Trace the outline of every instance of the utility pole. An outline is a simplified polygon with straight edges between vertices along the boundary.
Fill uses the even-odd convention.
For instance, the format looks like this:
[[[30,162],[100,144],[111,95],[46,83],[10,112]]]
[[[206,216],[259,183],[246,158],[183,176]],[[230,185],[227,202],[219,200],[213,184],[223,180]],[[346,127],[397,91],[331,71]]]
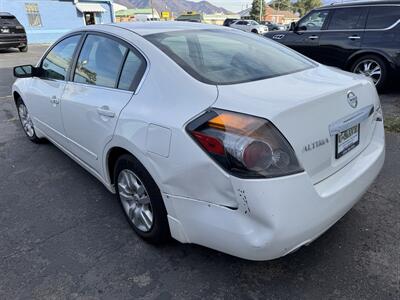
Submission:
[[[259,3],[260,8],[259,11],[260,9],[259,14],[259,22],[263,21],[262,20],[263,3],[263,0],[260,0]]]
[[[152,14],[152,18],[151,18],[153,21],[154,17],[154,13],[153,2],[154,1],[150,0],[151,10]]]

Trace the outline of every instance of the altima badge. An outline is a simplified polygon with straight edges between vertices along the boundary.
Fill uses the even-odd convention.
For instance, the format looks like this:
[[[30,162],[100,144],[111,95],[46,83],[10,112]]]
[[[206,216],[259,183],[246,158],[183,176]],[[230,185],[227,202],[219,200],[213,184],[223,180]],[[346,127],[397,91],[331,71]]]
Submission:
[[[347,100],[349,104],[352,108],[356,108],[358,104],[358,97],[351,91],[350,90],[347,94]]]

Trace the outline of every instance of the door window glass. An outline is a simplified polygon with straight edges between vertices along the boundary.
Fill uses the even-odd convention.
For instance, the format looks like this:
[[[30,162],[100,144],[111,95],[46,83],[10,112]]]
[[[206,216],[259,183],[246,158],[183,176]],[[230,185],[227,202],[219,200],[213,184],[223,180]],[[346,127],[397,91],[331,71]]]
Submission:
[[[306,30],[321,30],[324,23],[327,17],[329,12],[327,11],[315,11],[301,20],[300,21],[298,25],[298,28],[303,31]]]
[[[343,9],[336,9],[334,12],[328,28],[330,30],[356,29],[364,29],[366,19],[367,9],[365,8],[347,8]]]
[[[370,8],[370,12],[369,12],[367,24],[366,28],[369,29],[383,29],[391,26],[397,22],[400,18],[400,8],[399,6],[395,6],[391,7],[387,6],[389,7],[378,7]]]
[[[79,42],[81,35],[76,35],[65,39],[58,43],[47,55],[42,62],[42,77],[50,79],[66,80],[67,71],[70,66],[75,49]]]
[[[146,63],[144,59],[140,54],[130,51],[127,57],[123,68],[121,74],[120,80],[118,86],[118,88],[126,90],[133,89],[134,91],[137,87],[142,77],[146,67]]]
[[[119,71],[122,65],[127,49],[127,48],[116,41],[103,36],[95,35],[88,35],[80,53],[76,67],[74,77],[74,82],[96,85],[113,88],[115,87],[118,80]]]

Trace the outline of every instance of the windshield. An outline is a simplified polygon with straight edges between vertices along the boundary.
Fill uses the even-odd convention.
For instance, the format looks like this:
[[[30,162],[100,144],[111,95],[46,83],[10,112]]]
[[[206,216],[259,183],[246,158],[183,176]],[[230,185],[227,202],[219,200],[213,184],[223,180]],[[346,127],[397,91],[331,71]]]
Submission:
[[[250,34],[221,30],[193,30],[189,31],[178,31],[153,34],[144,37],[158,47],[187,72],[195,78],[205,83],[218,85],[231,84],[254,81],[288,74],[304,70],[316,66],[311,62],[291,50],[265,38]]]

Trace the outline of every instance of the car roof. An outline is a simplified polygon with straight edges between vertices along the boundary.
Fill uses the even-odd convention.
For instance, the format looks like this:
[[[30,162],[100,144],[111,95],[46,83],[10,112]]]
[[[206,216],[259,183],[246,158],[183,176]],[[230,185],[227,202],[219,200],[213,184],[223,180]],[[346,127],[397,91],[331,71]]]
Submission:
[[[400,5],[400,0],[385,1],[377,0],[374,0],[370,1],[352,1],[340,3],[331,3],[333,4],[323,6],[317,9],[325,9],[343,7],[363,6],[373,6],[392,5]]]
[[[0,12],[0,17],[4,16],[9,17],[13,17],[15,16],[7,12]]]
[[[143,36],[158,33],[186,30],[203,30],[212,29],[227,30],[227,27],[225,27],[194,22],[176,21],[148,21],[144,22],[131,22],[113,23],[112,26],[113,26],[129,30]],[[95,24],[92,28],[96,28]]]

